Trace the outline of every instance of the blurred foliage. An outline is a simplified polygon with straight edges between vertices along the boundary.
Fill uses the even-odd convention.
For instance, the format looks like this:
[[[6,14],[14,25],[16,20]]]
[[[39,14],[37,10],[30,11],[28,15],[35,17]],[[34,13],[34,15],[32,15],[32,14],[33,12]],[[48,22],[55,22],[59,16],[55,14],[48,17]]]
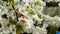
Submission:
[[[43,14],[47,15],[47,11],[43,11]]]
[[[16,21],[12,19],[11,20],[10,18],[9,23],[13,25],[14,24],[16,24]]]
[[[60,15],[60,10],[57,10],[56,13],[56,15]]]
[[[35,15],[35,14],[33,10],[32,9],[29,13],[29,14],[34,15]]]
[[[1,0],[7,2],[10,0]]]
[[[58,27],[54,24],[55,25],[50,25],[46,28],[48,32],[46,33],[49,34],[56,34],[57,29]]]
[[[2,17],[3,18],[7,19],[7,14],[3,14]]]
[[[31,11],[28,6],[27,8],[26,6],[25,10],[28,12]]]
[[[13,8],[13,9],[15,12],[16,14],[16,5],[14,4],[14,0],[1,0],[7,2],[7,4],[9,9]],[[16,25],[16,34],[21,34],[19,33],[23,32],[23,29],[21,25]],[[11,19],[10,18],[9,23],[13,25],[16,24],[16,20]],[[22,1],[23,0],[21,0],[21,1]],[[17,17],[17,14],[16,15]]]
[[[46,2],[46,7],[58,7],[58,3],[60,2],[55,2],[49,1],[51,2]]]
[[[38,21],[35,21],[34,27],[35,25],[35,27],[38,26]]]
[[[20,34],[24,31],[21,25],[17,25],[16,28],[16,34]]]
[[[60,25],[58,28],[58,31],[60,31]]]
[[[51,17],[58,16],[60,14],[60,10],[57,9],[56,11],[50,13],[47,11],[43,11],[43,14],[48,15]],[[47,9],[46,8],[46,10],[47,10]]]
[[[34,15],[35,15],[35,12],[32,10],[28,8],[30,7],[26,7],[25,10],[29,13],[27,14]]]
[[[6,2],[10,2],[14,3],[14,0],[1,0]]]
[[[40,27],[43,27],[45,19],[44,18],[41,22]]]
[[[34,4],[35,6],[39,6],[40,2],[38,1],[37,0]]]
[[[21,3],[23,0],[20,0]]]
[[[53,12],[50,13],[50,15],[47,11],[43,11],[43,12],[45,15],[49,15],[50,17],[54,17],[57,13],[57,11]]]
[[[14,8],[12,9],[16,10],[16,5],[14,4],[14,0],[1,0],[7,2],[8,3],[8,7],[10,8]]]
[[[54,17],[57,13],[57,11],[55,11],[55,12],[50,14],[51,17]]]
[[[56,10],[55,12],[50,14],[51,18],[52,17],[56,16],[60,14],[60,11]]]
[[[1,29],[2,25],[0,22],[0,27]]]
[[[37,16],[40,18],[42,18],[42,16],[40,15]]]

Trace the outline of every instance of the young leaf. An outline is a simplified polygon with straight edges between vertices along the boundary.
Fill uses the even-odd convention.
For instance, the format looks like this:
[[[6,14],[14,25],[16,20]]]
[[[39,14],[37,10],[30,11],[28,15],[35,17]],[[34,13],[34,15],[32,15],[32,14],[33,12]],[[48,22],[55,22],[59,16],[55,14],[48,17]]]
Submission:
[[[35,15],[34,11],[30,10],[32,11],[28,12],[32,15]]]
[[[27,6],[25,9],[28,13],[30,10]]]
[[[16,34],[21,34],[19,33],[23,32],[23,29],[21,25],[17,25],[16,28]]]
[[[12,19],[11,20],[10,18],[9,23],[13,25],[14,24],[16,24],[16,21]]]
[[[40,2],[39,4],[39,1],[36,1],[34,4],[35,6],[39,6]]]

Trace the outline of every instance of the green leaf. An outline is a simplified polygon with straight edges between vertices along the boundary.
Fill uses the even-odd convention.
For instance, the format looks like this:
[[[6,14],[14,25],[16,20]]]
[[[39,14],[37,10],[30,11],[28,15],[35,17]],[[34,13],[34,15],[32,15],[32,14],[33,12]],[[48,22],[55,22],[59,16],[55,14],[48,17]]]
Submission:
[[[23,0],[20,0],[21,3]]]
[[[36,1],[34,4],[35,6],[39,6],[40,2],[39,4],[39,1]]]
[[[6,2],[10,2],[14,3],[14,0],[1,0]]]
[[[17,25],[16,28],[16,34],[19,34],[24,31],[21,25]]]
[[[39,18],[42,18],[41,15],[38,15]]]
[[[54,17],[57,13],[57,11],[55,11],[55,12],[50,14],[51,17]]]
[[[26,11],[29,13],[27,14],[34,15],[35,15],[35,12],[32,10],[27,8]]]
[[[30,10],[32,11],[28,12],[32,15],[35,15],[34,11]]]
[[[58,28],[56,24],[52,24],[54,25],[48,25],[47,30],[48,30],[47,34],[56,34],[57,28]]]
[[[18,31],[24,30],[23,29],[21,25],[17,25],[17,27],[16,27]]]
[[[10,0],[1,0],[7,2]]]
[[[43,11],[43,14],[47,15],[47,12],[45,11]]]
[[[9,23],[13,25],[14,24],[16,24],[16,21],[12,19],[11,20],[10,18]]]
[[[26,7],[25,9],[28,13],[30,10],[30,9]]]
[[[14,3],[14,0],[10,0],[8,1]]]

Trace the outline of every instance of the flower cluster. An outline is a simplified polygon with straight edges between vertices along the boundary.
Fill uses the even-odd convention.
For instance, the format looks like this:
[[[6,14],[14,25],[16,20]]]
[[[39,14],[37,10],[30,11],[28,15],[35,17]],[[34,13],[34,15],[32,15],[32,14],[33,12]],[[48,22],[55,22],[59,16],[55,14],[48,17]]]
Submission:
[[[47,30],[46,30],[46,27],[51,24],[52,25],[52,24],[56,24],[58,26],[58,23],[56,24],[57,20],[59,20],[60,23],[60,20],[58,19],[55,21],[56,16],[55,17],[50,17],[49,15],[46,15],[42,13],[45,6],[46,6],[45,2],[42,1],[42,0],[2,0],[0,1],[0,34],[24,34],[25,33],[25,34],[47,34]],[[58,16],[57,18],[59,18]],[[51,24],[51,23],[53,23]]]

